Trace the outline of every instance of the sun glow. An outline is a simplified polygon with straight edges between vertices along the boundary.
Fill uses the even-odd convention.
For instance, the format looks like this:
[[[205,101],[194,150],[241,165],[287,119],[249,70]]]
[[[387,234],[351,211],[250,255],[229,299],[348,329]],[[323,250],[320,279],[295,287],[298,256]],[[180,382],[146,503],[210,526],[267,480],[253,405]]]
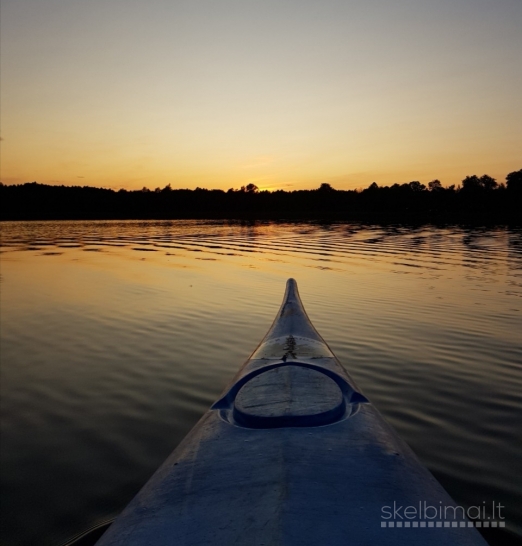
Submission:
[[[517,85],[521,70],[515,44],[520,44],[515,5],[507,0],[496,3],[494,10],[479,10],[468,0],[469,10],[449,3],[413,6],[404,0],[391,6],[382,0],[359,6],[327,0],[319,9],[313,3],[250,3],[228,0],[218,7],[208,0],[197,4],[179,1],[167,5],[159,0],[126,6],[121,1],[72,6],[64,0],[56,0],[54,11],[36,3],[29,12],[21,3],[9,0],[3,3],[2,104],[2,182],[11,184],[35,180],[42,183],[136,189],[157,187],[226,189],[254,183],[261,189],[309,189],[326,182],[339,189],[365,187],[375,180],[382,184],[439,178],[446,185],[459,183],[466,175],[486,172],[499,180],[518,167],[522,124]]]

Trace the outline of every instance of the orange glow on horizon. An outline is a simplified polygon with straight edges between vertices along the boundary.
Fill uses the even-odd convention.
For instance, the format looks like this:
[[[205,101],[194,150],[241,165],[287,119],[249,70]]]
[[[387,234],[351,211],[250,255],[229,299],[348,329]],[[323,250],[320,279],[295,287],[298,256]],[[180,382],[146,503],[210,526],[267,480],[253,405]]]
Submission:
[[[438,179],[446,186],[459,184],[466,175],[487,173],[502,182],[508,173],[521,168],[522,122],[519,95],[520,62],[515,52],[522,39],[512,1],[500,0],[491,11],[475,9],[471,0],[462,0],[470,9],[451,3],[416,5],[400,0],[392,7],[380,0],[373,6],[326,1],[319,12],[312,4],[239,3],[232,0],[220,9],[207,0],[202,5],[151,1],[121,12],[117,2],[102,9],[58,1],[52,13],[37,3],[31,13],[12,0],[3,5],[1,181],[7,185],[28,182],[133,189],[164,187],[221,189],[238,188],[252,183],[263,189],[313,189],[325,181],[337,189],[367,188],[374,180],[380,185]],[[117,33],[111,22],[120,21]]]

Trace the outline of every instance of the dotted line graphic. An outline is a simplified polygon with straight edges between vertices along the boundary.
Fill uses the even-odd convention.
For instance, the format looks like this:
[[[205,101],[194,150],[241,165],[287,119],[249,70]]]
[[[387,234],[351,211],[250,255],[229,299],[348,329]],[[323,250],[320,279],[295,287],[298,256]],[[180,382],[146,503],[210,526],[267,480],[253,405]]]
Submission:
[[[481,527],[485,528],[490,527],[496,528],[497,527],[505,527],[505,521],[478,521],[474,522],[468,521],[428,521],[430,522],[422,521],[381,521],[381,528],[425,528],[458,527]]]

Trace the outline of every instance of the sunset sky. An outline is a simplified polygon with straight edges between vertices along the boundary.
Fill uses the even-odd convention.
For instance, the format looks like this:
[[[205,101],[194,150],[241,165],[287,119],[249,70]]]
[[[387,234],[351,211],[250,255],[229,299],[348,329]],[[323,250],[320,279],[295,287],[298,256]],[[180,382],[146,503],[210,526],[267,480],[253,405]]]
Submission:
[[[37,180],[42,183],[136,189],[143,187],[228,188],[254,183],[262,189],[308,189],[327,182],[340,190],[367,186],[374,180],[382,184],[439,178],[444,185],[459,183],[465,175],[486,173],[502,181],[507,173],[522,168],[522,2],[518,0],[159,0],[2,0],[1,13],[1,180],[8,184]]]

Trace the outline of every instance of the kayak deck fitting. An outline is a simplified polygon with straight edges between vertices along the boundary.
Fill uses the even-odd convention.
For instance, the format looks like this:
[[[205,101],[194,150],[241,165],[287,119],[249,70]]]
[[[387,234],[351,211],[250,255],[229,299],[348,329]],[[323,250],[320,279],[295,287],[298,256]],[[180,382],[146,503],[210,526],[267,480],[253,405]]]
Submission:
[[[444,520],[450,526],[427,526],[430,519],[417,515],[416,519],[407,519],[403,513],[390,519],[394,506],[413,506],[456,507],[452,499],[362,393],[312,325],[301,303],[295,280],[289,279],[280,311],[264,339],[240,370],[222,396],[207,412],[99,540],[97,546],[162,546],[243,545],[247,546],[296,545],[338,546],[382,544],[463,545],[485,545],[486,541],[453,510],[449,510]],[[388,521],[412,522],[408,528],[388,527]]]

